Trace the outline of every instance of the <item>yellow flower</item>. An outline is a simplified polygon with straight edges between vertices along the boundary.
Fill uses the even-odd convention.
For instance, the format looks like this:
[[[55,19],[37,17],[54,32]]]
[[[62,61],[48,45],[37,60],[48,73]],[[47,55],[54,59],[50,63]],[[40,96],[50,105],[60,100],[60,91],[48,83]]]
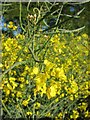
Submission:
[[[64,72],[63,68],[59,68],[59,67],[55,69],[56,75],[56,77],[61,79],[65,81],[67,80],[67,78]]]
[[[64,97],[64,93],[63,92],[60,96],[60,98],[63,98]]]
[[[1,64],[0,62],[0,68],[4,67],[3,66],[2,62]]]
[[[85,112],[85,117],[90,117],[90,112],[88,111]]]
[[[8,28],[12,29],[13,28],[13,24],[9,25],[8,24]]]
[[[9,78],[10,82],[13,81],[17,80],[15,79],[17,78],[11,77]]]
[[[22,93],[19,91],[17,91],[16,96],[18,97],[22,97]]]
[[[38,102],[37,101],[34,105],[35,109],[41,108],[40,107],[41,104]]]
[[[26,64],[25,69],[25,70],[29,70],[30,69]]]
[[[53,70],[51,72],[51,76],[55,76],[56,75],[55,68],[53,68]]]
[[[46,115],[46,117],[50,117],[51,113],[49,111]]]
[[[80,41],[81,40],[81,36],[77,36],[77,41]]]
[[[72,81],[71,84],[71,93],[76,93],[78,90],[78,86],[76,82],[74,81]]]
[[[25,38],[25,36],[21,34],[18,34],[16,37],[16,38],[21,40]]]
[[[71,65],[72,62],[71,59],[68,59],[67,61],[67,65]]]
[[[23,48],[19,45],[18,44],[18,49],[22,49]]]
[[[60,112],[58,115],[59,118],[62,118],[63,114]]]
[[[32,114],[32,112],[28,111],[26,114],[29,116],[33,115]]]
[[[16,30],[17,28],[17,26],[13,26],[13,30]]]
[[[50,91],[50,87],[47,87],[47,93],[46,93],[49,100],[51,98]]]
[[[86,39],[88,39],[88,35],[85,33],[81,35],[83,36],[82,37]]]
[[[21,58],[18,59],[19,63],[20,62],[24,60]]]
[[[25,82],[25,81],[24,77],[20,77],[19,79],[18,77],[18,81],[23,82],[21,83]]]
[[[81,107],[80,105],[80,109],[86,111],[87,107],[87,103],[82,102]]]
[[[27,106],[30,100],[31,96],[29,95],[27,100],[23,100],[22,105]]]
[[[48,66],[50,63],[48,60],[44,60],[44,64]]]
[[[5,91],[7,97],[10,93],[10,90],[8,88],[4,87],[4,91]]]
[[[20,84],[20,88],[23,88],[24,86],[24,84]]]
[[[49,73],[50,71],[54,66],[55,65],[51,62],[47,60],[44,60],[44,65],[45,63],[46,67],[45,71]]]
[[[14,90],[18,85],[16,82],[12,81],[12,86]]]
[[[32,74],[33,74],[37,75],[39,72],[39,71],[38,67],[34,67],[33,70]]]
[[[7,90],[6,93],[7,97],[10,93],[10,90]]]
[[[28,104],[28,100],[24,100],[22,103],[22,105],[27,106]]]
[[[7,88],[11,90],[12,90],[12,86],[8,83],[7,84]]]
[[[55,97],[57,93],[57,86],[56,85],[52,85],[50,88],[50,95],[51,97]]]
[[[74,99],[73,95],[70,95],[69,98],[72,102]]]
[[[41,97],[42,97],[45,92],[46,95],[46,84],[45,82],[41,88],[41,93],[40,91]]]
[[[8,23],[11,25],[13,25],[13,22],[11,21]]]
[[[25,52],[28,52],[28,48],[26,46],[24,49]]]
[[[11,97],[15,97],[15,94],[14,93],[10,94],[13,96]]]
[[[73,114],[69,116],[71,117],[70,118],[75,120],[79,117],[79,113],[77,111],[73,110]]]
[[[26,80],[26,84],[29,84],[29,82],[30,81]]]
[[[6,25],[8,24],[4,23],[4,27],[8,26]]]
[[[53,43],[58,43],[60,39],[59,35],[54,35],[56,36],[52,37],[50,41]]]
[[[79,115],[78,111],[74,110],[73,111],[73,118],[78,118],[79,116]]]

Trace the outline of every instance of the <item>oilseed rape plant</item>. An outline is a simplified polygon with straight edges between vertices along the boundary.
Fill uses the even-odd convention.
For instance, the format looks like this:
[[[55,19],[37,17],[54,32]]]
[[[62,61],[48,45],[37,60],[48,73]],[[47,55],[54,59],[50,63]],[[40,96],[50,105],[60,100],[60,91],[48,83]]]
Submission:
[[[87,119],[85,118],[90,119],[89,101],[88,101],[90,97],[90,86],[88,62],[89,48],[88,43],[89,37],[87,34],[83,33],[77,36],[73,33],[66,33],[68,34],[60,33],[56,33],[51,36],[46,34],[47,35],[39,34],[34,37],[33,48],[32,50],[30,46],[32,44],[30,40],[27,36],[28,35],[21,34],[11,37],[7,37],[7,35],[6,34],[2,34],[2,47],[3,51],[2,56],[2,64],[0,64],[0,67],[2,67],[2,88],[1,86],[2,92],[2,106],[3,116],[5,116],[5,118],[36,118],[49,117],[53,118],[57,120],[68,120]],[[8,27],[11,28],[15,29],[18,27],[14,26],[13,25],[11,21]]]

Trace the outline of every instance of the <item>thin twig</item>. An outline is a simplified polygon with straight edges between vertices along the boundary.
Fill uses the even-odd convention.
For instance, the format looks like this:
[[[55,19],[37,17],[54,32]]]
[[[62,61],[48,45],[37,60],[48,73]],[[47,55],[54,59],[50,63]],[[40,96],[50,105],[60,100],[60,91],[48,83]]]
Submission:
[[[2,100],[2,104],[6,111],[10,117],[11,119],[11,115],[9,111],[5,105],[3,101]]]
[[[23,27],[21,17],[21,13],[22,9],[21,0],[20,3],[20,17],[19,15],[20,23],[21,27],[24,32],[26,32],[26,31]]]
[[[77,32],[85,28],[85,26],[81,27],[77,29],[74,29],[74,30],[67,30],[67,29],[58,29],[59,31],[56,32],[47,32],[47,33],[45,33],[45,34],[49,34],[52,33],[52,34],[57,34],[57,33],[60,33],[60,30],[62,33],[72,33],[72,32]],[[43,34],[44,34],[44,33]]]
[[[58,29],[64,33],[68,33],[77,32],[85,28],[85,26],[81,27],[77,29],[72,30],[60,29]]]
[[[63,6],[65,5],[62,5],[59,13],[58,16],[56,23],[56,25],[59,23],[62,10],[63,10]]]
[[[31,0],[29,0],[27,7],[27,11],[29,11],[29,7],[31,2]]]
[[[29,61],[24,61],[20,62],[17,62],[12,66],[6,70],[5,69],[5,73],[4,71],[0,77],[1,80],[5,74],[6,74],[15,67],[19,65],[26,64],[27,62],[31,62]]]
[[[39,60],[35,57],[34,52],[29,45],[29,48],[28,48],[31,53],[33,58],[35,61],[36,62],[44,62],[40,60]]]

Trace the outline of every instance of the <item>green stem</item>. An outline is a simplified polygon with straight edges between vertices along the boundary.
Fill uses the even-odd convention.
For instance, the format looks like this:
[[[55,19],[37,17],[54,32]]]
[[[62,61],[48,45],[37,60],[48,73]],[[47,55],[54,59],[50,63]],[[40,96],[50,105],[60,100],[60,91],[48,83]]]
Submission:
[[[36,23],[37,24],[40,17],[40,10],[38,8],[34,8],[33,10],[34,14],[37,9],[38,14],[37,18]]]
[[[77,32],[85,28],[85,26],[84,26],[82,27],[81,27],[77,29],[72,30],[62,29],[58,29],[58,32],[49,32],[45,33],[46,35],[51,33],[54,34],[60,33],[60,31],[63,33],[68,33]],[[43,32],[46,31],[45,29]]]
[[[77,99],[70,104],[70,103],[66,106],[68,106],[65,110],[63,114],[63,120],[65,118],[65,114],[67,111],[67,109],[68,111],[70,107],[74,105],[74,103],[76,103],[79,99],[80,98]]]
[[[35,107],[33,103],[33,117],[32,115],[33,120],[34,120],[35,114]],[[36,101],[36,94],[34,97],[34,101]]]
[[[29,45],[29,51],[31,52],[32,56],[36,63],[37,62],[44,62],[40,60],[39,60],[35,57],[34,52]]]
[[[55,101],[56,100],[52,101],[52,102],[48,107],[47,105],[46,109],[44,109],[40,115],[40,119],[42,117],[53,109],[57,107],[57,105],[61,103],[68,98],[68,96],[64,98],[60,101],[51,107],[51,106]],[[48,110],[47,111],[47,112],[44,111]],[[56,99],[57,99],[57,98],[56,97]],[[49,108],[50,107],[52,108]]]
[[[21,17],[22,5],[20,0],[20,15],[19,20],[20,18],[20,24],[23,31],[25,32],[27,31],[23,28],[22,23]]]
[[[0,4],[0,6],[6,6],[11,5],[13,4]]]
[[[53,35],[52,33],[50,37],[45,43],[44,41],[44,45],[38,49],[36,50],[35,51],[35,52],[40,51],[39,53],[42,51],[51,39],[51,38]]]
[[[56,22],[56,25],[59,23],[62,10],[63,10],[63,6],[62,4],[60,11],[58,15],[58,18]]]
[[[11,115],[4,103],[2,100],[2,104],[6,111],[10,117],[11,119]]]
[[[29,61],[23,61],[21,62],[17,62],[12,66],[8,69],[4,71],[6,72],[3,72],[3,73],[0,77],[1,80],[5,74],[6,74],[12,69],[17,66],[22,64],[26,64],[27,62],[31,62]]]
[[[29,11],[29,7],[31,2],[31,0],[29,0],[27,7],[27,11]]]

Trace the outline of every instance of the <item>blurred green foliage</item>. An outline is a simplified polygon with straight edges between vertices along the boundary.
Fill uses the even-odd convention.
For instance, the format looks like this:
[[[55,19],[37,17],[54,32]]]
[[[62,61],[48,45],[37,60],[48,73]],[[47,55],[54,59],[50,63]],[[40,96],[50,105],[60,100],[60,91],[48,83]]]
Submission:
[[[90,9],[90,2],[88,3],[80,5],[82,4],[73,4],[69,3],[65,4],[61,13],[61,14],[65,14],[74,15],[78,12],[79,12],[79,10],[85,7],[85,8],[81,14],[80,13],[80,18],[76,19],[78,18],[72,18],[66,22],[60,25],[60,28],[73,29],[77,29],[77,28],[85,25],[86,27],[83,31],[84,33],[84,31],[89,34],[90,34],[90,22],[89,24],[90,18],[89,19],[90,11],[89,13]],[[61,2],[56,5],[52,4],[54,3],[50,3],[40,2],[41,3],[35,2],[36,3],[32,2],[30,3],[28,11],[27,9],[28,3],[26,2],[22,2],[22,12],[21,10],[22,21],[25,21],[27,17],[28,14],[32,14],[34,13],[33,8],[35,8],[42,9],[42,13],[45,13],[43,14],[47,13],[46,14],[45,19],[47,23],[49,23],[51,18],[57,18],[59,13],[58,9],[60,8],[61,9],[62,4]],[[17,19],[19,20],[20,12],[20,3],[18,2],[12,2],[11,4],[10,2],[8,6],[8,3],[3,3],[3,7],[2,12],[3,12],[5,17],[8,21],[12,20]],[[65,16],[60,16],[59,21],[59,22],[67,19],[67,17]],[[75,10],[74,12],[70,12],[70,6],[72,6],[76,9]],[[57,11],[57,12],[54,11],[58,10]],[[56,12],[55,13],[55,14],[52,13]]]

